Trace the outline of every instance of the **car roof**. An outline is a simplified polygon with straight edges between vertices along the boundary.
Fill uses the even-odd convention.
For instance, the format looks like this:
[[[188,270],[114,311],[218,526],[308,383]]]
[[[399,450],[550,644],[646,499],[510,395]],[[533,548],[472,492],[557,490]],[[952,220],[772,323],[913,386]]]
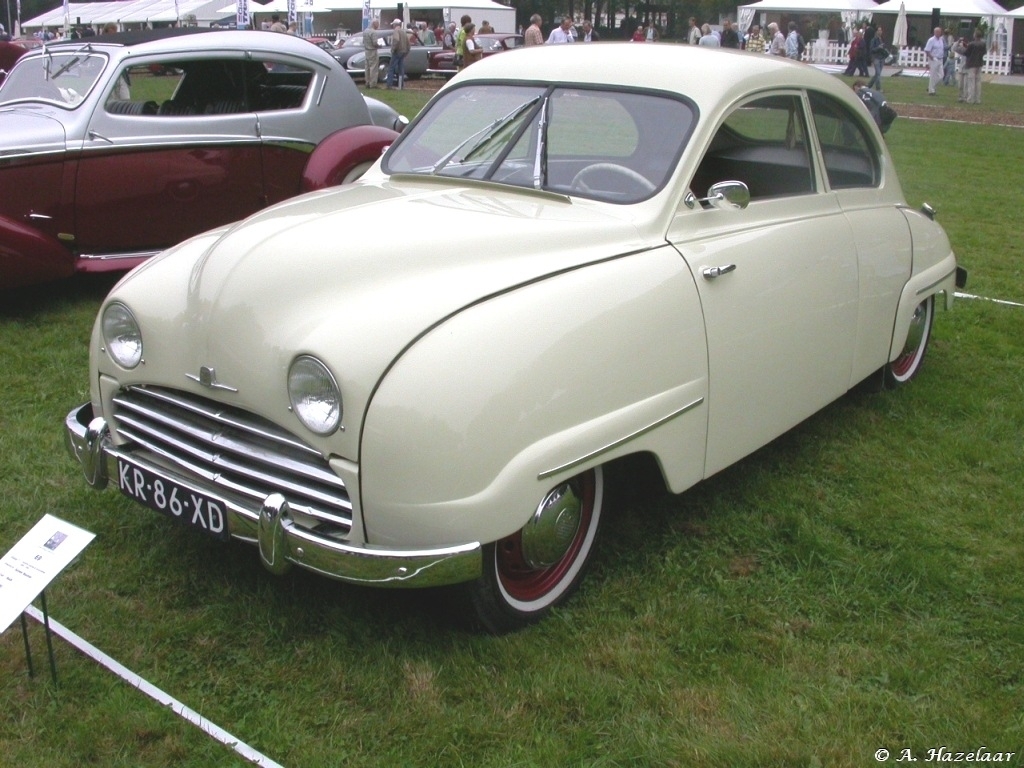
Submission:
[[[207,44],[217,47],[273,53],[291,54],[318,61],[329,67],[337,66],[337,62],[327,51],[301,37],[277,32],[265,31],[200,28],[184,28],[163,30],[144,30],[96,36],[47,44],[46,49],[52,52],[63,50],[79,50],[89,45],[96,50],[129,50],[134,54],[157,53],[201,53]],[[31,54],[40,55],[38,48]]]
[[[557,81],[574,84],[653,89],[683,95],[693,100],[704,114],[749,93],[784,88],[807,88],[829,93],[851,104],[857,103],[853,91],[840,80],[809,65],[781,57],[728,49],[670,44],[640,45],[631,42],[519,47],[500,56],[486,57],[463,71],[450,85],[478,80],[484,81],[503,80],[546,82]]]

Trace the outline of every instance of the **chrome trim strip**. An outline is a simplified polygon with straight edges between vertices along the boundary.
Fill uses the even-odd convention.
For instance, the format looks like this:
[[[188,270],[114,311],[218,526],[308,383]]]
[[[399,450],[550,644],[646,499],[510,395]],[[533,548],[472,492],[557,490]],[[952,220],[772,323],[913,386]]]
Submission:
[[[80,254],[77,258],[81,260],[100,261],[114,261],[130,259],[147,258],[151,258],[162,251],[157,250],[145,251],[124,253],[102,254]]]
[[[687,412],[699,406],[704,402],[704,398],[700,397],[694,401],[644,427],[640,428],[634,432],[593,451],[561,465],[548,470],[543,471],[538,475],[538,479],[544,479],[575,467],[601,454],[609,451],[642,435]]]
[[[204,403],[194,401],[181,397],[177,397],[166,391],[151,388],[134,387],[130,389],[137,389],[147,397],[164,402],[173,407],[186,410],[224,425],[250,433],[259,438],[279,443],[308,453],[319,458],[320,453],[307,445],[284,434],[262,429],[250,423],[244,422],[234,418],[220,410],[208,406]],[[117,402],[120,407],[129,406],[127,402]]]
[[[927,286],[920,289],[915,294],[919,296],[930,291],[937,286],[954,276],[956,272],[955,268],[945,275]]]

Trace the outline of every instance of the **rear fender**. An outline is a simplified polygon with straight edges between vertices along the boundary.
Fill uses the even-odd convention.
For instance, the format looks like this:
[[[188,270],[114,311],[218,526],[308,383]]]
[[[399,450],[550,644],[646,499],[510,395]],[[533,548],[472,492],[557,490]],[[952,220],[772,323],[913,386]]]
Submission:
[[[75,272],[75,255],[56,238],[24,223],[8,217],[0,216],[0,289],[6,289],[68,277]]]
[[[937,295],[941,306],[947,310],[951,308],[956,288],[957,272],[957,261],[945,232],[932,218],[919,211],[905,208],[903,212],[910,226],[913,245],[913,274],[902,290],[895,320],[893,337],[888,360],[893,361],[903,351],[915,308],[930,296]]]
[[[400,136],[397,132],[380,126],[363,125],[342,129],[325,138],[312,153],[303,172],[300,191],[307,192],[322,189],[351,181],[359,176],[349,176],[360,167],[367,168],[379,159],[380,155]]]

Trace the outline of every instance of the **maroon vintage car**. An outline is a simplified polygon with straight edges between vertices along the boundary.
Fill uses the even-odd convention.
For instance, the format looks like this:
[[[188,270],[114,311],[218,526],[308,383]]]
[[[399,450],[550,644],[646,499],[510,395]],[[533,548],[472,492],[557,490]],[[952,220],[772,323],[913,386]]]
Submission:
[[[360,176],[395,139],[404,121],[391,107],[363,97],[332,55],[300,38],[270,32],[218,31],[175,35],[126,34],[57,43],[23,55],[0,88],[0,288],[10,288],[85,272],[124,271],[158,252],[203,231],[244,218],[266,206],[305,191],[348,181]]]
[[[508,33],[484,33],[475,35],[475,39],[481,47],[483,57],[518,48],[523,47],[523,35]],[[457,71],[455,64],[455,51],[450,48],[431,54],[429,64],[428,73],[445,75],[449,77],[454,75]]]
[[[28,48],[18,42],[10,41],[0,40],[0,83],[3,82],[7,74],[11,69],[19,58],[28,52]]]

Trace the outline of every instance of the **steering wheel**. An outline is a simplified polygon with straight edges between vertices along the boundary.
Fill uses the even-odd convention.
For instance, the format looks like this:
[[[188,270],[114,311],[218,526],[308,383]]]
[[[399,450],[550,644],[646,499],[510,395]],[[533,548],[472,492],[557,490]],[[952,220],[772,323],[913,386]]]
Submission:
[[[622,192],[612,186],[617,180],[613,177],[617,177],[643,194],[649,194],[655,191],[656,187],[651,181],[636,171],[627,167],[612,163],[596,163],[583,168],[576,174],[571,183],[572,187],[586,193],[595,193],[600,191],[611,192]]]

